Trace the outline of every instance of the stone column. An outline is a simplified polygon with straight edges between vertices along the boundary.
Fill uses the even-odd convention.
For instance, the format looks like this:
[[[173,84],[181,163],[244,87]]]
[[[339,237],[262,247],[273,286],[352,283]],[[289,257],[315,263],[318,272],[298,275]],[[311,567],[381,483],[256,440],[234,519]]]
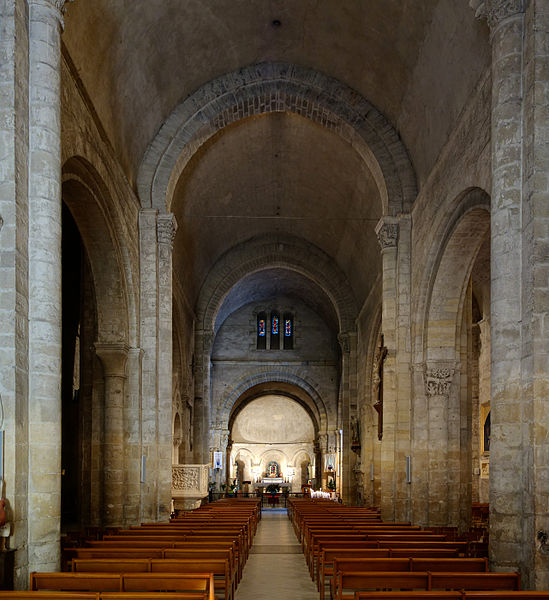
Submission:
[[[28,425],[29,453],[28,513],[29,517],[28,556],[29,570],[45,571],[59,569],[60,502],[61,408],[60,398],[61,364],[61,214],[60,87],[60,38],[64,0],[29,0],[29,173],[28,270],[29,396]]]
[[[158,319],[158,274],[156,209],[141,209],[139,216],[140,285],[140,323],[141,347],[143,351],[142,368],[142,382],[141,389],[142,397],[140,418],[141,424],[141,454],[146,459],[146,478],[141,487],[141,521],[156,520],[157,489],[154,475],[157,468],[156,454],[157,412],[158,391],[157,386]]]
[[[457,523],[450,523],[449,464],[449,404],[451,385],[455,370],[454,365],[437,362],[425,364],[425,392],[427,400],[427,445],[428,449],[427,470],[428,475],[427,486],[427,496],[424,500],[428,506],[427,518],[429,526],[440,526],[457,525]]]
[[[490,463],[490,555],[492,566],[499,570],[515,569],[524,564],[525,553],[531,553],[534,540],[530,539],[525,547],[524,535],[528,525],[525,513],[531,512],[525,504],[525,488],[532,484],[530,468],[526,463],[527,453],[526,424],[533,418],[524,397],[522,377],[522,320],[523,264],[522,230],[523,144],[527,133],[524,128],[523,68],[524,54],[524,0],[488,0],[480,5],[479,12],[486,17],[491,31],[492,55],[492,187],[491,210],[491,351],[491,387],[492,431]]]
[[[173,243],[177,229],[177,225],[174,215],[170,213],[157,215],[158,262],[158,366],[157,370],[158,382],[158,440],[157,444],[158,460],[157,472],[158,484],[158,512],[157,519],[162,520],[168,520],[170,516],[172,472],[172,421],[173,408],[172,385],[173,359],[172,336],[173,317],[172,306],[172,261]]]
[[[4,431],[4,481],[3,492],[9,503],[9,517],[13,524],[12,537],[7,541],[10,547],[18,549],[15,558],[15,583],[18,590],[28,585],[27,557],[28,531],[28,385],[28,244],[28,88],[28,25],[25,7],[14,0],[0,0],[0,20],[2,31],[0,38],[0,165],[0,254],[2,258],[0,262],[0,321],[2,325],[0,353],[4,367],[0,383],[0,392],[4,415],[2,426]]]
[[[492,46],[492,274],[491,313],[492,372],[490,471],[490,559],[495,569],[521,569],[525,587],[541,589],[549,587],[549,565],[545,556],[537,549],[536,534],[538,530],[547,531],[547,498],[549,494],[548,444],[549,416],[546,406],[549,389],[549,338],[546,324],[549,307],[547,284],[549,234],[548,131],[549,29],[549,9],[545,0],[489,0],[479,8],[490,26]]]
[[[492,408],[492,432],[490,476],[490,536],[492,565],[497,568],[517,567],[523,553],[522,542],[523,512],[522,497],[524,488],[523,457],[521,391],[521,247],[522,127],[522,58],[524,26],[523,1],[493,1],[488,4],[488,21],[491,29],[492,51],[492,170],[491,233],[491,292],[492,364],[491,368]]]
[[[208,447],[217,445],[210,439],[210,419],[214,419],[210,412],[211,376],[211,352],[214,336],[213,332],[201,329],[196,331],[195,338],[195,354],[196,358],[195,377],[194,424],[194,438],[193,450],[195,462],[204,464],[210,461]],[[224,451],[225,447],[219,449]]]
[[[342,369],[339,398],[340,404],[340,426],[343,431],[343,447],[338,433],[336,446],[341,454],[341,468],[337,487],[345,503],[352,503],[355,496],[353,489],[354,479],[352,472],[354,465],[354,454],[351,450],[351,413],[356,413],[357,392],[356,377],[356,332],[347,332],[339,334],[339,341],[342,353]],[[353,411],[351,411],[351,404],[355,405]]]
[[[125,487],[124,414],[124,405],[126,370],[126,364],[129,349],[126,345],[117,343],[95,343],[96,353],[102,363],[104,375],[104,413],[103,474],[103,502],[104,514],[103,525],[108,526],[122,526],[124,521]]]

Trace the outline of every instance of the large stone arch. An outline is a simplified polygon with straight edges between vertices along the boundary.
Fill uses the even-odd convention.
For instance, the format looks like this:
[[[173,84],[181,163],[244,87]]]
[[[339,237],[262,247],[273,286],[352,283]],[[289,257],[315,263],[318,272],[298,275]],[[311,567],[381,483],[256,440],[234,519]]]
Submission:
[[[178,179],[192,156],[204,142],[229,124],[251,116],[273,112],[292,112],[314,121],[338,134],[354,146],[368,166],[376,181],[382,201],[383,214],[397,215],[402,212],[408,212],[416,196],[415,175],[405,147],[394,129],[380,112],[358,93],[344,84],[317,71],[300,66],[281,63],[261,63],[245,67],[238,71],[224,75],[206,84],[181,103],[166,120],[145,153],[138,173],[137,184],[142,206],[170,212],[173,193]]]
[[[420,286],[423,290],[418,311],[416,358],[414,371],[413,430],[415,493],[412,500],[414,520],[424,525],[449,525],[467,528],[470,517],[470,484],[472,475],[470,418],[471,405],[468,390],[468,360],[461,361],[464,341],[464,307],[474,262],[490,228],[490,197],[480,188],[470,188],[455,198],[449,198],[445,206],[445,215],[434,232],[429,255]]]
[[[98,343],[121,343],[130,345],[134,320],[132,317],[131,296],[128,289],[128,274],[125,268],[126,258],[110,212],[108,191],[102,179],[92,165],[84,158],[75,156],[66,161],[62,169],[63,181],[63,199],[71,212],[79,230],[88,256],[93,277],[97,307],[98,331]]]
[[[298,272],[312,280],[324,291],[332,303],[338,317],[340,332],[354,331],[357,309],[353,292],[345,276],[332,260],[322,250],[300,239],[284,235],[271,235],[259,238],[253,238],[235,247],[222,256],[211,271],[201,290],[197,306],[197,321],[204,332],[214,332],[217,315],[224,299],[237,282],[249,274],[269,268],[280,267]]]
[[[335,416],[326,405],[313,383],[306,380],[297,373],[295,367],[284,368],[272,366],[266,366],[261,372],[246,376],[241,380],[228,388],[215,410],[213,420],[223,429],[230,429],[231,418],[240,404],[246,403],[258,397],[271,393],[275,393],[289,397],[297,401],[305,408],[312,418],[315,428],[325,433],[330,423],[335,423]]]
[[[429,278],[425,285],[426,295],[423,344],[425,361],[456,361],[457,343],[457,333],[466,285],[473,264],[480,247],[490,227],[490,203],[488,195],[479,188],[465,191],[458,200],[449,218],[435,237],[434,243],[439,245],[427,275]]]

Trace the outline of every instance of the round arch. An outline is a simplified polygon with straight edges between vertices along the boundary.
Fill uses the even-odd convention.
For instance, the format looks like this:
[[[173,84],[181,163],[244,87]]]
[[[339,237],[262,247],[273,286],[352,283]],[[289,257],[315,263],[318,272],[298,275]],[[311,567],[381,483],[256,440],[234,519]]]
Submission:
[[[144,155],[137,178],[138,193],[143,207],[154,207],[162,212],[171,210],[171,199],[178,179],[196,150],[207,140],[229,124],[251,116],[273,112],[292,112],[312,120],[340,135],[355,147],[373,174],[382,198],[383,214],[396,215],[401,212],[408,212],[416,196],[416,180],[408,154],[397,133],[380,112],[357,92],[340,82],[317,71],[300,66],[281,63],[260,63],[222,76],[206,84],[180,104],[166,120]]]
[[[82,157],[72,157],[63,165],[63,200],[72,214],[81,235],[89,260],[94,283],[97,308],[98,332],[98,341],[102,343],[124,343],[130,345],[131,324],[129,300],[122,252],[109,215],[106,199],[108,194],[104,184],[94,167]]]
[[[284,268],[295,271],[309,278],[324,291],[332,303],[338,318],[340,331],[354,331],[357,309],[353,292],[345,276],[329,257],[317,247],[297,238],[284,235],[270,235],[258,238],[253,238],[231,249],[215,264],[201,290],[197,307],[197,321],[205,332],[214,332],[217,314],[225,298],[236,284],[247,275],[262,270],[275,267]]]
[[[318,412],[312,402],[310,396],[294,385],[283,382],[268,381],[270,382],[257,384],[244,392],[233,405],[228,422],[228,429],[232,430],[233,423],[243,409],[251,402],[261,397],[268,395],[276,395],[283,396],[297,402],[308,414],[314,426],[315,436],[318,435],[320,426]]]
[[[261,373],[245,379],[226,393],[217,407],[217,413],[214,417],[214,421],[221,423],[224,429],[230,430],[230,426],[238,413],[247,404],[258,397],[273,393],[288,397],[298,402],[307,412],[311,416],[316,432],[325,432],[328,427],[328,423],[334,420],[336,416],[329,413],[320,395],[310,383],[290,371],[282,371],[278,368],[267,368]]]
[[[432,266],[431,277],[427,288],[428,294],[425,308],[424,351],[425,360],[431,362],[456,361],[459,342],[457,333],[468,279],[476,257],[490,227],[489,198],[487,194],[478,188],[464,192],[444,229],[436,259]]]

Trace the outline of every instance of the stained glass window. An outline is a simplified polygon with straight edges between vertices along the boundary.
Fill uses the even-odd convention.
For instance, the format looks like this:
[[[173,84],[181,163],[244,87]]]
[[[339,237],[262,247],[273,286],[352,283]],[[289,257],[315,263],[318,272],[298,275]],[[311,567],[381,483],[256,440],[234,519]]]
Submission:
[[[293,316],[289,313],[284,313],[284,338],[283,346],[285,350],[289,350],[293,349],[293,338],[294,334],[293,327]]]
[[[270,345],[270,349],[278,350],[280,347],[280,317],[278,313],[273,311],[271,314],[271,326]]]
[[[263,312],[257,315],[257,349],[266,349],[266,338],[267,340],[266,331],[266,314]]]

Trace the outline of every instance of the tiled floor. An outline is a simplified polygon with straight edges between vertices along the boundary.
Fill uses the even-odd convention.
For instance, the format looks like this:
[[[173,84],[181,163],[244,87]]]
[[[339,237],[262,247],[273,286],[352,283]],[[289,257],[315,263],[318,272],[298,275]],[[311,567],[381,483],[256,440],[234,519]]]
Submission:
[[[300,545],[296,538],[285,509],[271,510],[265,509],[262,516],[247,563],[244,568],[243,576],[235,596],[235,600],[271,600],[275,598],[281,600],[318,600],[320,595],[310,577]]]

